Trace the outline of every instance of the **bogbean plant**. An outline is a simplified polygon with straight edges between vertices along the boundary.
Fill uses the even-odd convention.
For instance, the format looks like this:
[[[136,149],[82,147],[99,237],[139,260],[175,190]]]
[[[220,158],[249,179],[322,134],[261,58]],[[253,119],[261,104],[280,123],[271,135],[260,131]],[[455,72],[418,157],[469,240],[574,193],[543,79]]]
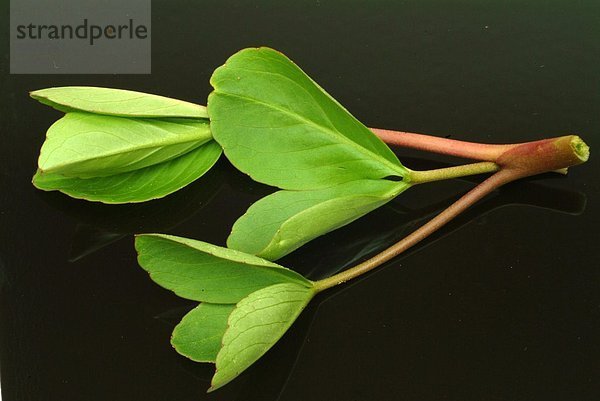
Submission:
[[[139,263],[156,283],[184,298],[199,302],[175,327],[171,342],[178,352],[195,361],[215,363],[216,369],[209,392],[228,383],[256,361],[276,343],[317,293],[362,275],[416,244],[501,185],[524,177],[552,171],[565,173],[567,168],[587,161],[589,149],[579,137],[572,135],[517,144],[495,145],[464,142],[424,135],[367,128],[284,55],[270,48],[249,48],[236,53],[214,72],[210,81],[215,90],[208,97],[207,107],[159,96],[124,90],[88,87],[49,88],[30,93],[32,97],[65,113],[47,132],[33,184],[43,190],[57,190],[76,198],[107,203],[141,202],[163,197],[195,181],[213,166],[223,151],[234,166],[255,180],[281,189],[253,204],[234,225],[225,248],[194,240],[162,234],[139,234],[135,240]],[[322,280],[314,281],[273,262],[313,239],[353,221],[388,202],[413,186],[440,180],[485,173],[493,174],[441,213],[396,244],[356,266]],[[477,160],[472,164],[426,171],[412,170],[402,164],[386,143]]]

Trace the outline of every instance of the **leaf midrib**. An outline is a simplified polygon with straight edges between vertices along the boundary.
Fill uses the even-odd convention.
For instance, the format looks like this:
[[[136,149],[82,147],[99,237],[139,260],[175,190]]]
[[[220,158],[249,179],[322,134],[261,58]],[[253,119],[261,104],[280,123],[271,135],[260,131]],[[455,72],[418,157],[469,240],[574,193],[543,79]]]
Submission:
[[[49,102],[56,106],[67,108],[76,111],[86,112],[111,116],[118,116],[140,118],[163,118],[168,117],[205,119],[208,117],[206,107],[188,101],[166,97],[161,95],[141,93],[137,96],[132,97],[124,100],[89,100],[82,96],[77,96],[70,94],[57,95],[51,91],[50,95],[43,92],[48,89],[42,89],[29,93],[32,98],[43,103],[42,100]],[[117,104],[123,102],[135,101],[149,97],[154,100],[159,99],[162,101],[164,99],[177,103],[151,109],[145,109],[149,112],[183,106],[198,112],[197,116],[187,112],[186,115],[152,115],[124,113],[108,113],[70,105],[63,101],[57,101],[54,97],[62,97],[73,103],[82,100],[98,105],[111,104]],[[105,88],[79,86],[69,87],[78,90],[84,90],[107,89]],[[135,93],[137,91],[133,91],[118,89],[114,89],[117,91],[131,92]]]
[[[213,140],[212,135],[209,135],[202,143],[199,138],[182,141],[177,141],[178,134],[165,139],[165,140],[152,142],[142,146],[132,148],[125,151],[116,150],[98,156],[86,157],[72,160],[68,162],[60,164],[57,164],[50,168],[44,169],[40,167],[39,168],[43,173],[54,172],[58,169],[64,168],[74,164],[90,161],[96,161],[117,155],[125,155],[140,151],[154,148],[158,149],[177,144],[183,144],[196,142],[200,142],[198,145],[182,154],[178,155],[163,161],[168,161],[187,153]],[[46,161],[56,151],[65,144],[66,139],[61,144],[61,145],[52,150],[48,156],[46,156]],[[157,129],[168,132],[170,131],[161,127],[156,127]],[[210,129],[208,123],[206,128],[210,134]],[[81,132],[78,134],[88,133],[93,131],[87,131],[85,132]]]
[[[250,97],[231,93],[221,92],[216,88],[214,94],[227,96],[253,102],[278,111],[304,123],[314,127],[322,131],[327,133],[330,137],[339,138],[346,144],[358,151],[358,153],[366,155],[378,161],[397,173],[400,177],[404,177],[407,173],[401,165],[396,164],[381,156],[367,149],[348,138],[339,131],[326,127],[304,117],[287,109]],[[217,120],[211,119],[211,121],[219,121]]]
[[[253,264],[248,262],[226,259],[209,252],[202,250],[181,242],[173,241],[177,244],[179,244],[195,251],[206,253],[212,256],[223,260],[224,263],[230,262],[237,263],[262,269],[264,269],[267,274],[277,277],[285,277],[287,283],[291,281],[305,288],[312,288],[312,282],[293,270],[278,265],[273,262],[273,266]],[[146,252],[140,251],[138,256],[141,256]],[[160,238],[165,239],[165,237],[157,236],[153,238]],[[278,270],[282,269],[290,275]],[[277,285],[276,283],[271,285]]]
[[[397,185],[379,195],[363,194],[353,194],[335,197],[316,204],[292,216],[284,221],[275,232],[271,238],[271,241],[258,252],[259,255],[269,251],[273,244],[277,242],[279,237],[285,226],[290,224],[290,221],[295,220],[315,209],[323,206],[329,203],[343,199],[349,199],[364,198],[364,199],[373,198],[372,203],[375,203],[379,201],[387,203],[393,199],[409,187],[408,185],[405,189],[400,181]]]

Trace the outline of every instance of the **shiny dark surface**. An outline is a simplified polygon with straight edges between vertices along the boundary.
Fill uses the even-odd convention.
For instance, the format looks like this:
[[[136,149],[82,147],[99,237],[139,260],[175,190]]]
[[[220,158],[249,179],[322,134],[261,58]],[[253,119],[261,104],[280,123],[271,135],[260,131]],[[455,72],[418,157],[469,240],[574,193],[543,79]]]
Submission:
[[[596,1],[388,1],[234,2],[222,1],[153,1],[153,75],[144,76],[9,76],[7,34],[2,43],[0,114],[0,378],[3,401],[58,400],[196,401],[200,400],[598,400],[600,369],[599,223],[600,75],[600,4]],[[549,174],[510,185],[485,200],[425,242],[366,277],[318,296],[279,344],[238,379],[213,394],[205,394],[214,367],[188,361],[170,348],[169,335],[175,323],[194,305],[155,285],[136,264],[131,234],[138,232],[167,232],[223,245],[233,221],[253,202],[273,189],[252,182],[222,159],[211,173],[177,194],[144,205],[108,206],[74,200],[60,194],[38,192],[30,183],[45,130],[60,114],[27,98],[27,91],[51,86],[88,85],[127,88],[205,103],[212,70],[238,49],[265,44],[283,51],[367,125],[484,142],[509,143],[578,132],[592,148],[591,161],[563,176]],[[479,179],[464,179],[418,187],[349,226],[320,238],[280,262],[314,278],[326,276],[386,247],[473,186]],[[434,168],[457,160],[398,149],[398,155],[409,168]],[[2,27],[8,24],[8,2],[2,4]]]

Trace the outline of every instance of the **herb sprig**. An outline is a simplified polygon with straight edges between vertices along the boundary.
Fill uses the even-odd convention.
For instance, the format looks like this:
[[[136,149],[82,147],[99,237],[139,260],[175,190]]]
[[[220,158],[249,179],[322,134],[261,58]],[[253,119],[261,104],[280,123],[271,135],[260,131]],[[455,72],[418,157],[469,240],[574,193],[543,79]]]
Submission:
[[[218,159],[222,151],[238,169],[260,182],[282,189],[258,201],[235,223],[225,248],[199,241],[162,234],[137,234],[135,242],[139,263],[156,283],[184,298],[200,302],[175,328],[171,342],[178,352],[195,361],[216,363],[216,371],[209,392],[222,387],[250,366],[278,341],[316,294],[364,274],[414,246],[500,186],[520,178],[551,171],[566,173],[567,168],[587,161],[590,148],[576,135],[510,145],[478,144],[428,136],[365,127],[288,58],[271,48],[255,48],[240,51],[215,71],[210,81],[214,88],[208,99],[207,108],[178,100],[117,89],[78,87],[54,88],[33,92],[31,96],[67,114],[48,130],[33,183],[40,189],[61,191],[73,197],[108,203],[141,202],[170,194],[202,176]],[[315,282],[295,272],[273,262],[317,237],[349,223],[392,200],[410,187],[434,181],[484,173],[494,173],[428,222],[388,249],[346,270]],[[475,163],[427,171],[415,171],[403,165],[385,143],[471,159]]]

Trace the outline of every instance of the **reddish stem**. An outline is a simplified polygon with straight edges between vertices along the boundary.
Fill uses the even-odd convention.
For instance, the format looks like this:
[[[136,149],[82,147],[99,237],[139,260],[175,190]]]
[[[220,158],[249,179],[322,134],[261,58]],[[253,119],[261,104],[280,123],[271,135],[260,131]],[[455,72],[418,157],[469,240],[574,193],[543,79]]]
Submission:
[[[589,156],[589,148],[579,137],[573,135],[520,144],[508,145],[491,145],[467,144],[457,141],[452,141],[455,145],[476,151],[478,158],[489,152],[488,157],[494,157],[493,161],[497,163],[501,169],[462,197],[438,215],[406,237],[387,249],[371,258],[347,270],[330,277],[314,283],[316,290],[320,291],[342,283],[359,276],[382,264],[410,248],[442,227],[469,207],[500,186],[517,179],[541,173],[565,168],[585,162]],[[434,149],[438,144],[437,150],[444,150],[440,153],[450,154],[447,139],[437,141],[425,136],[427,144],[419,148],[424,149]],[[491,149],[484,146],[498,147],[505,147],[502,153],[494,155]],[[412,138],[424,136],[417,134],[408,134]]]
[[[454,156],[470,159],[495,162],[504,152],[515,145],[505,145],[487,144],[468,142],[431,136],[422,134],[412,133],[382,129],[370,128],[374,133],[387,144]]]

